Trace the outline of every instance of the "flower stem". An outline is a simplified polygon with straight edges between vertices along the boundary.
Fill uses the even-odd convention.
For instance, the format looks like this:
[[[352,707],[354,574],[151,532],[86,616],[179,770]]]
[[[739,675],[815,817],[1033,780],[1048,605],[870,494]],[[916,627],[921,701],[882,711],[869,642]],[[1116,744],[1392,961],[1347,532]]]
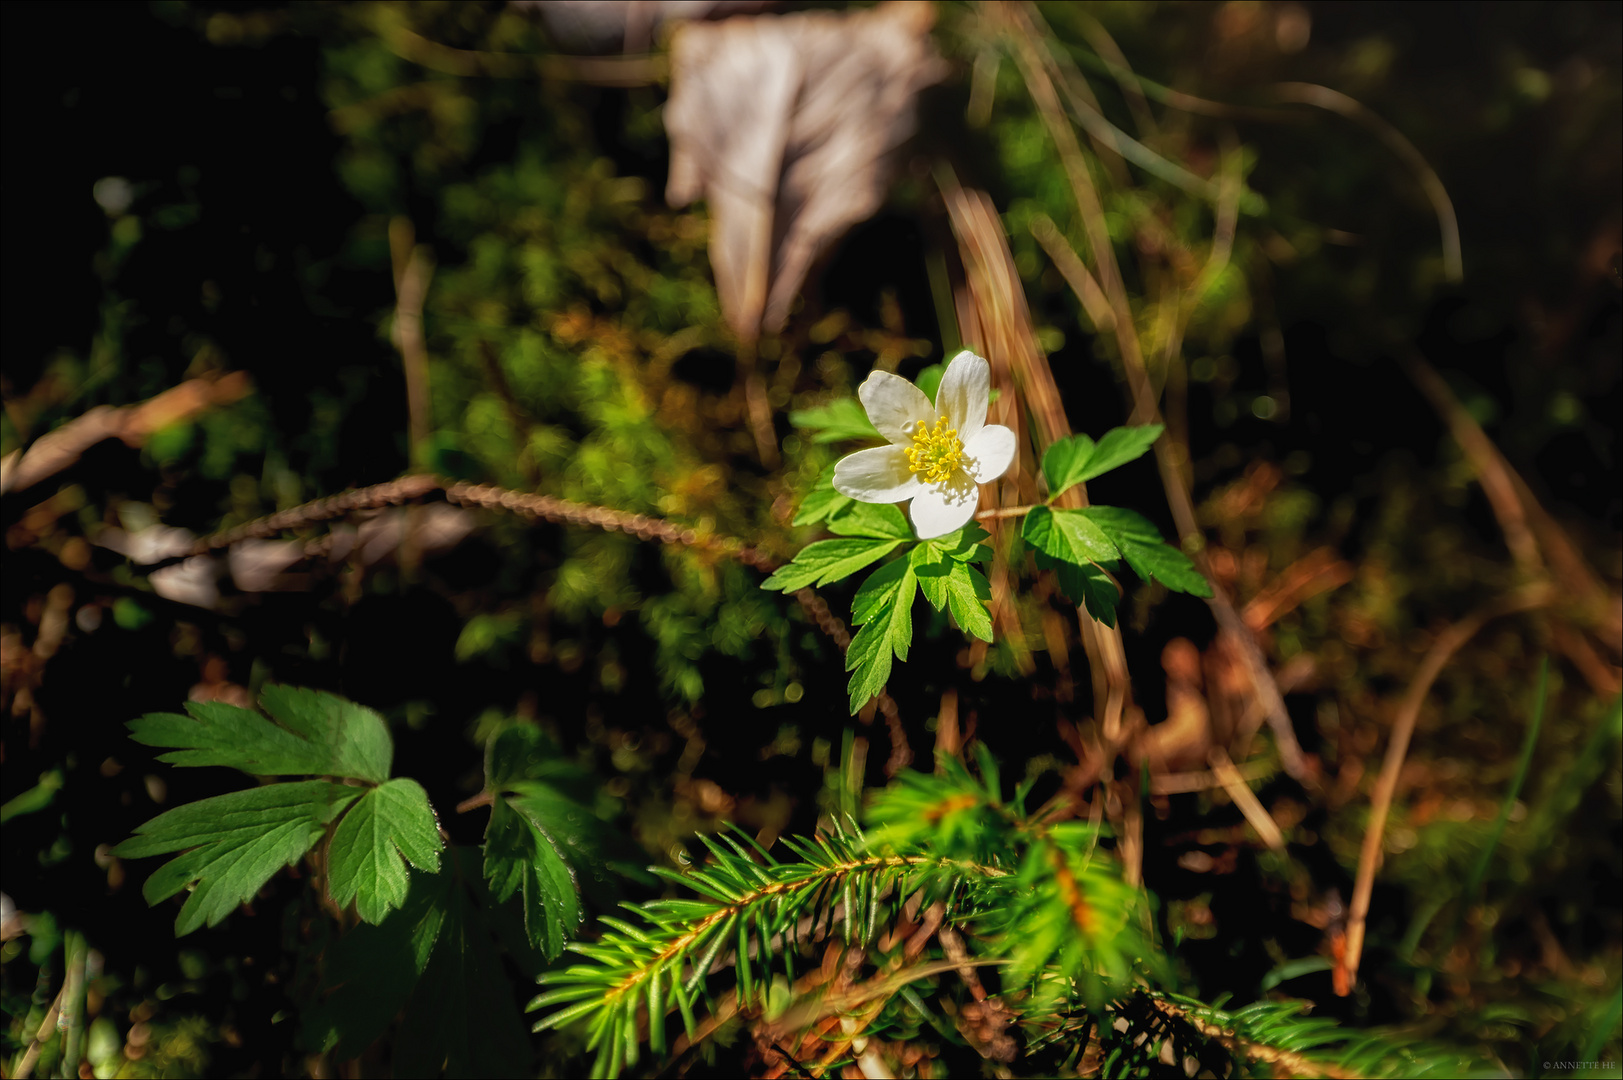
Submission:
[[[975,514],[975,520],[985,520],[1011,518],[1022,516],[1037,508],[1039,504],[997,508],[981,511]]]

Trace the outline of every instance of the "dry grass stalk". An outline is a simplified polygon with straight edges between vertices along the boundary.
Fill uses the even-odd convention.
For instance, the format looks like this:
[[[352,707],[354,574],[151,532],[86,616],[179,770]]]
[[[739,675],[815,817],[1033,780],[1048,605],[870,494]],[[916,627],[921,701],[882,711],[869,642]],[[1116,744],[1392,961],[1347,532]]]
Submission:
[[[1438,635],[1417,671],[1398,710],[1384,762],[1371,797],[1371,814],[1361,851],[1353,896],[1349,908],[1345,953],[1336,974],[1336,988],[1344,997],[1355,983],[1365,936],[1367,917],[1388,814],[1410,742],[1429,689],[1453,655],[1470,640],[1486,622],[1502,616],[1548,606],[1556,597],[1548,584],[1540,583],[1522,587],[1506,596],[1482,606]]]
[[[1003,228],[989,197],[981,191],[967,191],[948,181],[942,190],[962,255],[973,318],[959,318],[965,342],[979,342],[993,359],[995,378],[1005,366],[1008,383],[1020,391],[1018,395],[1006,394],[993,406],[1005,412],[994,420],[1018,432],[1029,430],[1019,414],[1017,402],[1030,411],[1030,427],[1044,446],[1072,434],[1051,369],[1036,340],[1030,314]],[[1131,687],[1119,628],[1104,627],[1079,607],[1078,620],[1093,679],[1095,712],[1108,741],[1119,737],[1123,712],[1131,700]],[[1021,447],[1019,475],[1012,502],[1036,501],[1036,461]],[[1085,485],[1077,484],[1059,497],[1058,505],[1074,508],[1086,506]]]
[[[1116,338],[1134,401],[1131,423],[1150,423],[1159,417],[1125,287],[1110,240],[1101,203],[1076,136],[1063,111],[1053,83],[1052,60],[1040,49],[1025,9],[1007,3],[998,7],[1006,22],[1027,87],[1057,147],[1071,183],[1094,260],[1097,279],[1114,315]],[[1255,639],[1220,586],[1214,583],[1214,596],[1209,602],[1222,630],[1233,637],[1247,665],[1274,735],[1281,761],[1289,775],[1307,787],[1317,783],[1295,737],[1279,688]],[[1154,447],[1170,506],[1184,546],[1200,550],[1201,538],[1195,520],[1192,499],[1179,470],[1181,463],[1170,440],[1164,436]],[[1219,257],[1226,262],[1227,244],[1232,242],[1231,212],[1223,210],[1208,270]],[[1237,188],[1226,185],[1228,198],[1237,197]]]
[[[189,420],[211,409],[234,403],[250,394],[253,386],[245,372],[235,372],[220,376],[206,376],[188,380],[141,403],[124,407],[97,406],[41,437],[25,450],[13,451],[0,466],[0,493],[25,489],[71,466],[93,445],[110,438],[119,438],[130,447],[139,447],[158,429]]]
[[[1276,851],[1285,851],[1285,840],[1277,824],[1250,789],[1245,780],[1222,748],[1213,746],[1209,752],[1209,760],[1216,778],[1266,845]]]
[[[415,243],[415,230],[408,218],[396,217],[390,221],[389,236],[397,302],[393,326],[393,341],[401,355],[407,391],[409,442],[413,464],[424,466],[423,455],[431,427],[428,356],[423,327],[423,311],[428,286],[433,274],[433,265],[426,248]]]
[[[1546,568],[1590,628],[1616,655],[1623,654],[1623,598],[1608,589],[1579,553],[1561,527],[1540,504],[1527,485],[1462,404],[1436,369],[1413,347],[1405,349],[1406,371],[1446,424],[1471,463],[1520,569],[1531,578],[1544,577]],[[1615,674],[1609,690],[1597,685],[1599,691],[1616,693]],[[1590,659],[1573,657],[1582,669]]]

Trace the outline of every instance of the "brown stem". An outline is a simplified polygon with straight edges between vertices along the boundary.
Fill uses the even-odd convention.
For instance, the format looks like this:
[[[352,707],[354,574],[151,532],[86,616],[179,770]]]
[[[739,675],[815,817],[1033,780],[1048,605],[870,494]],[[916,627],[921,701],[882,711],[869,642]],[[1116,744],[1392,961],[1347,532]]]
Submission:
[[[390,221],[389,236],[394,269],[397,301],[393,327],[395,344],[401,354],[407,390],[410,456],[414,466],[425,466],[424,453],[430,431],[428,358],[423,328],[423,308],[433,268],[425,247],[415,244],[414,227],[407,218],[397,217]]]
[[[118,438],[131,447],[140,447],[152,432],[217,407],[231,404],[251,393],[252,384],[244,371],[191,379],[138,404],[120,407],[99,405],[38,438],[24,450],[12,451],[0,465],[0,494],[25,489],[73,465],[88,448],[108,438]]]
[[[1428,691],[1450,659],[1486,622],[1502,616],[1545,606],[1554,601],[1554,592],[1546,583],[1525,586],[1474,611],[1438,635],[1416,673],[1399,708],[1381,772],[1371,798],[1371,815],[1363,842],[1353,896],[1349,909],[1345,951],[1336,985],[1346,994],[1355,982],[1361,956],[1376,867],[1382,845],[1385,825],[1406,753]]]
[[[1439,373],[1415,347],[1405,344],[1402,350],[1405,370],[1446,424],[1473,467],[1520,569],[1530,576],[1543,576],[1547,558],[1550,572],[1561,584],[1568,600],[1580,606],[1597,635],[1616,653],[1623,651],[1623,600],[1609,590],[1584,560],[1565,533],[1542,506],[1513,467],[1462,404]]]
[[[12,1074],[18,1080],[25,1080],[30,1076],[43,1048],[44,1043],[56,1027],[59,1013],[68,988],[65,982],[46,1014],[41,1024]]]
[[[502,53],[458,49],[429,40],[409,29],[391,11],[377,10],[377,30],[386,47],[400,57],[434,71],[462,77],[525,78],[552,78],[608,86],[639,86],[661,82],[668,75],[668,62],[663,56],[651,55],[588,57]]]
[[[1104,294],[1114,314],[1116,338],[1134,400],[1132,423],[1150,423],[1159,413],[1136,332],[1125,285],[1112,248],[1101,203],[1076,136],[1065,117],[1051,79],[1022,8],[1006,5],[999,9],[1006,14],[1027,86],[1057,147],[1072,185]],[[1247,631],[1222,587],[1213,582],[1214,597],[1209,603],[1221,626],[1232,635],[1248,667],[1274,733],[1276,744],[1286,771],[1302,785],[1316,784],[1295,736],[1278,687],[1253,634]],[[1201,545],[1191,495],[1184,485],[1170,442],[1163,438],[1156,443],[1156,457],[1168,499],[1182,541],[1198,550]],[[1220,248],[1214,243],[1214,258]]]
[[[1458,220],[1446,189],[1435,171],[1413,143],[1394,126],[1361,103],[1345,94],[1320,85],[1304,83],[1281,83],[1272,88],[1275,97],[1283,101],[1312,105],[1346,117],[1370,130],[1411,167],[1432,205],[1440,228],[1446,278],[1451,282],[1463,281],[1463,265]]]
[[[1040,504],[1033,505],[1023,505],[1008,507],[1002,507],[976,512],[975,520],[995,520],[1013,518],[1022,516],[1037,508]]]
[[[1208,760],[1216,777],[1244,816],[1266,845],[1276,851],[1285,851],[1285,840],[1277,824],[1251,790],[1222,747],[1213,746],[1208,753]]]

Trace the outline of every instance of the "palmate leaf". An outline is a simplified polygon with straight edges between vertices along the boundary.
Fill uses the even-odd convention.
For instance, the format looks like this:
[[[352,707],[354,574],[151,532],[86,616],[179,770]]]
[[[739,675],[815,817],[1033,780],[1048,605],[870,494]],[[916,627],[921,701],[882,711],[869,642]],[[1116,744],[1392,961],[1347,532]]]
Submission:
[[[529,780],[540,780],[576,802],[592,798],[601,782],[597,776],[564,754],[560,746],[533,724],[519,723],[504,728],[486,745],[486,789],[493,792],[509,790],[515,784]]]
[[[909,559],[898,559],[873,572],[861,586],[853,600],[852,622],[861,627],[848,646],[845,668],[853,673],[849,685],[850,707],[853,715],[883,688],[890,674],[892,658],[905,660],[912,638],[911,608],[918,581]]]
[[[1036,549],[1058,560],[1076,565],[1097,564],[1114,565],[1118,558],[1117,548],[1110,537],[1088,516],[1086,510],[1054,509],[1039,506],[1028,512],[1022,527],[1022,537]]]
[[[763,589],[791,592],[807,586],[822,586],[845,578],[895,550],[903,541],[899,539],[853,538],[821,541],[809,544],[798,553],[792,562],[778,569],[761,584]]]
[[[121,858],[137,858],[180,851],[186,852],[157,870],[143,886],[143,896],[154,905],[190,886],[194,887],[176,919],[176,936],[182,936],[205,924],[213,927],[237,906],[251,899],[279,869],[298,860],[322,837],[328,824],[363,793],[358,789],[324,780],[274,784],[202,800],[172,809],[138,827],[135,835],[112,850]]]
[[[839,536],[905,540],[915,538],[906,518],[895,505],[864,503],[851,500],[849,504],[832,513],[828,519],[829,530]]]
[[[942,552],[929,542],[914,547],[910,555],[920,591],[936,610],[950,609],[954,619],[965,632],[986,641],[992,641],[992,629],[988,606],[990,599],[990,587],[984,575],[964,561]]]
[[[1173,590],[1208,598],[1213,595],[1211,585],[1183,552],[1165,543],[1156,527],[1139,513],[1122,508],[1103,506],[1093,506],[1073,513],[1084,515],[1109,537],[1135,572],[1146,581],[1153,579]]]
[[[1056,441],[1044,453],[1042,467],[1052,497],[1077,484],[1094,478],[1142,456],[1165,430],[1161,424],[1110,429],[1097,443],[1083,433]]]
[[[920,546],[947,558],[962,562],[984,562],[991,559],[993,552],[984,542],[990,537],[986,530],[972,520],[954,532],[930,540],[922,541]]]
[[[569,762],[560,760],[541,732],[531,725],[515,725],[500,732],[489,744],[486,789],[493,797],[492,816],[486,831],[484,876],[496,901],[505,905],[497,915],[511,914],[515,932],[527,949],[553,960],[576,933],[582,919],[582,898],[602,907],[612,906],[620,897],[615,875],[652,885],[656,880],[643,869],[644,853],[569,792],[591,798],[590,776]]]
[[[126,858],[185,851],[154,874],[144,886],[149,902],[156,903],[190,885],[194,888],[177,921],[177,934],[218,922],[229,910],[251,898],[277,869],[300,858],[338,820],[327,855],[330,896],[340,907],[354,902],[362,919],[375,924],[406,898],[408,878],[402,855],[420,869],[437,870],[441,843],[435,818],[422,787],[409,779],[388,780],[393,743],[385,723],[376,712],[328,693],[275,685],[264,690],[260,703],[275,721],[248,709],[216,703],[188,703],[188,714],[150,714],[130,723],[133,738],[145,744],[178,748],[159,759],[181,766],[224,765],[257,775],[315,774],[361,780],[374,787],[362,788],[319,780],[272,785],[179,807],[141,826],[117,851]]]
[[[443,845],[429,800],[421,786],[409,778],[396,778],[366,792],[338,825],[328,851],[329,893],[341,908],[355,900],[357,912],[365,922],[376,923],[406,899],[409,875],[402,857],[420,870],[436,873],[439,869],[439,854]]]
[[[178,748],[157,759],[178,766],[227,766],[254,775],[313,775],[347,777],[379,784],[389,777],[393,746],[386,724],[376,712],[332,694],[284,686],[270,686],[261,693],[261,705],[277,723],[251,710],[218,702],[188,702],[186,715],[153,712],[128,723],[134,740],[146,745]]]
[[[526,937],[550,959],[555,959],[579,927],[582,915],[574,878],[561,854],[531,816],[514,804],[521,800],[497,798],[486,833],[483,871],[494,899],[500,903],[519,897]]]
[[[830,465],[821,475],[802,501],[791,524],[797,527],[823,521],[851,504],[855,501],[833,489],[833,477],[836,465]]]

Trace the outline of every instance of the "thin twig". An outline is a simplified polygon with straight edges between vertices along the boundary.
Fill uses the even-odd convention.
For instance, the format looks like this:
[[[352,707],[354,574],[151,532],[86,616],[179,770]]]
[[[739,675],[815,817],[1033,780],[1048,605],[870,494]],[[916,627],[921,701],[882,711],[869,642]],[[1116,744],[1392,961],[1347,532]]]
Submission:
[[[12,1074],[18,1080],[26,1080],[30,1076],[42,1050],[44,1042],[48,1039],[52,1030],[56,1028],[61,1005],[68,988],[65,982],[48,1010],[37,1031]]]
[[[1023,516],[1043,504],[1034,504],[995,508],[977,512],[974,516],[976,520],[993,520],[1013,518]]]
[[[13,451],[0,464],[0,492],[7,493],[29,487],[71,466],[92,446],[108,438],[118,438],[131,447],[140,447],[151,433],[209,410],[236,402],[251,393],[252,385],[245,372],[235,372],[220,376],[202,377],[188,380],[141,403],[122,407],[96,406],[35,440],[26,450]]]
[[[1623,601],[1604,585],[1518,474],[1442,377],[1417,348],[1405,343],[1400,351],[1407,374],[1440,415],[1472,465],[1521,571],[1530,576],[1543,576],[1546,562],[1569,600],[1583,607],[1595,631],[1616,652],[1623,650]]]
[[[1151,776],[1149,794],[1160,796],[1195,792],[1225,786],[1225,781],[1212,771],[1198,772],[1168,773]],[[1269,765],[1263,763],[1250,763],[1234,767],[1235,773],[1244,784],[1265,779],[1274,771]]]
[[[148,570],[230,546],[246,539],[265,539],[360,512],[415,502],[440,491],[448,502],[463,506],[506,511],[534,519],[623,532],[645,539],[692,547],[722,555],[767,572],[777,567],[778,561],[734,538],[705,533],[657,518],[543,495],[519,492],[495,486],[446,481],[433,475],[416,474],[317,500],[198,539],[186,554],[144,566]]]
[[[1486,622],[1502,616],[1546,606],[1555,600],[1555,592],[1545,582],[1523,587],[1481,607],[1439,634],[1419,667],[1398,710],[1380,776],[1371,797],[1371,813],[1361,851],[1354,892],[1349,909],[1345,952],[1336,986],[1350,992],[1359,967],[1376,868],[1382,846],[1387,817],[1410,742],[1428,692],[1448,661]]]
[[[1102,206],[1074,132],[1066,119],[1022,8],[1005,5],[1019,62],[1029,90],[1054,141],[1072,185],[1104,294],[1114,312],[1116,337],[1135,405],[1132,423],[1149,423],[1159,413],[1149,382],[1124,283],[1109,236]],[[1239,617],[1222,587],[1213,581],[1214,596],[1209,603],[1220,625],[1232,635],[1251,673],[1259,697],[1265,707],[1281,760],[1288,774],[1307,787],[1315,783],[1295,736],[1280,691],[1255,639]],[[1192,502],[1164,436],[1156,445],[1158,465],[1181,540],[1198,549],[1200,538]]]
[[[1284,851],[1285,840],[1277,824],[1253,793],[1222,747],[1214,746],[1208,752],[1208,760],[1217,778],[1235,804],[1266,845],[1276,851]]]
[[[423,326],[423,310],[433,266],[425,247],[415,244],[415,231],[411,222],[402,216],[390,221],[389,234],[397,300],[393,326],[394,342],[401,355],[407,391],[410,458],[413,466],[427,465],[424,456],[431,427],[428,358]]]
[[[375,9],[377,28],[384,44],[399,57],[434,71],[462,77],[517,78],[549,78],[608,86],[627,87],[656,84],[668,76],[668,61],[661,55],[582,57],[555,55],[528,55],[458,49],[429,40],[406,27],[397,15],[382,7]]]
[[[1150,110],[1141,86],[1124,53],[1100,21],[1091,14],[1083,13],[1079,21],[1082,32],[1096,52],[1113,66],[1113,73],[1141,134],[1153,137],[1159,133],[1159,128]],[[1069,57],[1062,57],[1062,63]]]
[[[1099,284],[1051,220],[1045,214],[1038,214],[1031,223],[1030,231],[1048,253],[1082,304],[1085,312],[1099,334],[1113,332],[1116,324],[1115,315]]]
[[[1412,142],[1390,123],[1361,103],[1345,94],[1317,84],[1286,82],[1269,88],[1278,100],[1310,105],[1337,113],[1359,124],[1374,133],[1412,169],[1431,203],[1440,228],[1443,251],[1445,276],[1449,282],[1463,281],[1463,264],[1458,220],[1445,187],[1433,168]]]

